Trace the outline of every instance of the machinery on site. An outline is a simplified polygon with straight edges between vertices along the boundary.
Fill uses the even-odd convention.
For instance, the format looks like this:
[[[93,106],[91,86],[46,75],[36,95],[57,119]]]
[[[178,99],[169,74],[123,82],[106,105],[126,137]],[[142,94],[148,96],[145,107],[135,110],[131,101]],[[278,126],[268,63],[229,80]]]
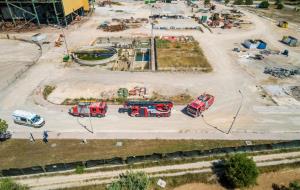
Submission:
[[[87,117],[104,117],[107,111],[107,103],[105,102],[81,102],[69,109],[69,114],[74,115],[72,116]]]
[[[169,117],[171,114],[171,110],[173,106],[173,103],[170,101],[127,101],[124,105],[124,107],[119,109],[119,112],[123,112],[121,113],[127,112],[130,116],[135,117]]]
[[[209,108],[214,102],[214,96],[205,93],[201,95],[196,99],[187,105],[187,110],[186,108],[187,114],[188,114],[194,117],[196,117],[200,116],[201,113]]]

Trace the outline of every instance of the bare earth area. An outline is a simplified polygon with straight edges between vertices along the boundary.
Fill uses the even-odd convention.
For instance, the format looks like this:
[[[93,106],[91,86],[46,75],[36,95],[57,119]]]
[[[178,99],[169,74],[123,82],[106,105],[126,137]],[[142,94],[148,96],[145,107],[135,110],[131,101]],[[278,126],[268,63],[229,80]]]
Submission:
[[[219,28],[213,29],[213,34],[206,30],[202,32],[194,30],[154,30],[154,35],[192,36],[199,43],[203,53],[212,67],[213,71],[209,73],[177,72],[116,72],[105,70],[100,67],[82,67],[75,63],[62,64],[62,58],[66,51],[64,46],[54,48],[54,41],[61,31],[56,29],[44,28],[38,31],[47,34],[50,45],[42,45],[43,53],[37,64],[30,68],[22,77],[0,92],[0,116],[9,122],[9,129],[13,134],[13,138],[28,138],[31,132],[35,138],[42,138],[42,131],[49,130],[49,138],[68,139],[113,139],[117,138],[130,139],[261,139],[299,139],[300,108],[291,97],[285,94],[283,98],[292,99],[283,104],[276,102],[276,96],[265,91],[262,85],[268,84],[295,86],[299,85],[299,75],[286,79],[275,79],[262,73],[264,69],[259,67],[252,69],[252,61],[244,60],[242,55],[235,55],[231,50],[246,39],[255,38],[261,38],[268,42],[270,47],[281,50],[288,49],[290,53],[288,60],[291,66],[296,67],[300,65],[299,57],[300,51],[299,47],[293,48],[279,42],[283,33],[300,38],[300,33],[292,30],[285,32],[274,23],[249,12],[244,11],[246,17],[251,19],[252,24],[249,28],[225,30]],[[215,96],[215,102],[211,108],[204,112],[204,118],[191,118],[182,112],[186,105],[176,105],[170,118],[132,118],[125,114],[118,113],[119,105],[109,105],[107,116],[103,118],[78,118],[68,115],[69,106],[56,105],[68,98],[96,98],[107,89],[115,89],[134,84],[146,86],[151,90],[159,92],[163,95],[172,95],[183,92],[195,97],[205,92]],[[92,44],[97,37],[118,36],[151,36],[150,24],[145,24],[141,28],[129,29],[124,31],[111,33],[96,29],[100,22],[113,18],[123,18],[127,16],[140,17],[148,17],[151,11],[149,7],[142,2],[126,3],[122,6],[104,7],[96,7],[95,13],[86,21],[78,25],[70,26],[65,32],[70,50],[75,50],[80,47]],[[28,110],[39,114],[47,120],[45,126],[41,128],[32,128],[14,124],[11,118],[11,113],[17,109]],[[42,90],[45,85],[52,85],[57,88],[49,95],[49,101],[42,99]],[[34,34],[29,32],[25,34],[10,34],[29,39]],[[13,48],[9,44],[6,48],[10,56]],[[36,52],[34,48],[30,56],[35,57]],[[224,5],[217,5],[218,9],[223,9]],[[30,52],[30,47],[25,49]],[[120,8],[123,12],[117,12]],[[14,66],[8,69],[13,70]],[[285,58],[280,58],[285,62]]]

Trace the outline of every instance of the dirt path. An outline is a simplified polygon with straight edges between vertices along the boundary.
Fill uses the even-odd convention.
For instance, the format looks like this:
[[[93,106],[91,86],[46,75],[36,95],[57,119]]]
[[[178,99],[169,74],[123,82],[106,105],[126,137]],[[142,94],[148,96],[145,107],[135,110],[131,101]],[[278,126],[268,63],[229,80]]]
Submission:
[[[41,190],[62,188],[95,184],[99,184],[106,183],[118,176],[127,170],[116,170],[114,171],[109,171],[99,172],[80,174],[81,175],[76,174],[56,176],[29,178],[19,179],[18,182],[25,184],[29,186],[33,189]],[[140,169],[133,169],[133,171],[143,171],[149,174],[153,176],[159,177],[174,176],[178,176],[183,175],[189,173],[204,173],[211,172],[211,168],[213,163],[218,160],[214,160],[212,161],[204,161],[192,163],[174,165],[166,166],[162,166],[152,167]],[[290,153],[286,153],[256,156],[253,157],[256,162],[258,166],[263,166],[283,164],[291,163],[300,161],[300,152],[292,152]],[[173,170],[182,170],[182,172],[178,172]],[[159,173],[159,174],[152,175],[154,173]],[[190,170],[192,171],[185,171]]]

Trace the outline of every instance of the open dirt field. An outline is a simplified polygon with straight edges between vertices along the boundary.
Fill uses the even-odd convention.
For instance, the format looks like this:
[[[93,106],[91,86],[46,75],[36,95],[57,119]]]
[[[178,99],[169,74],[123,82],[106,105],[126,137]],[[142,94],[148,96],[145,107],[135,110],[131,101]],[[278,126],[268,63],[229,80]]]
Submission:
[[[7,86],[22,75],[22,73],[26,71],[30,66],[32,66],[39,57],[41,52],[40,51],[38,46],[37,45],[26,42],[15,40],[4,39],[0,39],[0,50],[1,48],[0,55],[1,59],[0,60],[0,89],[1,89]]]
[[[260,38],[269,43],[270,47],[281,50],[288,49],[290,53],[289,58],[278,58],[278,60],[288,61],[294,67],[298,67],[300,63],[300,49],[287,46],[279,42],[283,33],[292,34],[296,37],[300,37],[300,33],[292,29],[285,31],[277,27],[275,23],[251,13],[243,11],[247,18],[251,18],[252,26],[246,29],[223,30],[219,28],[212,29],[212,34],[207,29],[203,32],[192,30],[154,30],[154,35],[193,36],[196,42],[200,44],[203,53],[214,71],[208,73],[178,72],[116,72],[104,70],[99,67],[82,67],[75,63],[62,64],[62,58],[66,51],[65,46],[54,47],[54,39],[60,34],[62,30],[45,28],[38,31],[49,35],[50,46],[42,45],[43,53],[38,62],[25,73],[22,77],[0,92],[0,116],[7,121],[14,138],[28,138],[31,132],[36,138],[42,138],[42,132],[48,130],[50,138],[103,139],[107,138],[152,139],[160,138],[177,139],[299,139],[300,107],[293,102],[298,100],[287,101],[283,104],[277,103],[272,94],[266,93],[262,85],[266,84],[265,79],[269,80],[268,85],[278,85],[299,86],[299,75],[284,79],[271,78],[267,75],[262,74],[262,68],[257,68],[246,58],[242,64],[240,63],[242,58],[232,53],[232,49],[246,39],[255,38]],[[138,84],[148,87],[153,91],[159,92],[163,95],[172,95],[180,93],[186,93],[195,98],[204,92],[215,95],[215,102],[211,108],[203,113],[204,118],[192,118],[182,113],[186,105],[175,105],[170,118],[132,118],[125,114],[118,113],[119,105],[109,105],[107,116],[103,118],[78,118],[68,115],[69,106],[55,105],[63,102],[67,98],[98,98],[104,88],[111,89],[123,87],[131,84]],[[146,24],[139,28],[110,33],[96,29],[100,22],[113,18],[148,17],[151,11],[149,6],[139,2],[124,2],[123,6],[101,7],[96,7],[94,14],[82,23],[70,26],[64,30],[70,51],[89,45],[99,37],[113,36],[118,37],[146,36],[151,37],[151,24]],[[32,128],[14,124],[11,118],[11,113],[17,109],[28,110],[39,114],[47,120],[45,126],[41,128]],[[57,88],[48,96],[49,102],[43,99],[42,90],[45,85],[52,85]],[[15,57],[13,45],[6,45],[7,56]],[[24,48],[29,57],[35,57],[37,49]],[[25,34],[10,34],[28,39],[37,32],[29,32]],[[223,5],[218,4],[216,9],[224,9]],[[8,69],[13,70],[14,66]]]
[[[212,69],[199,45],[197,42],[180,42],[176,41],[172,42],[167,40],[156,39],[157,51],[157,55],[158,69],[161,70],[170,70],[173,68],[176,70],[189,70],[198,69],[205,72],[210,72]]]

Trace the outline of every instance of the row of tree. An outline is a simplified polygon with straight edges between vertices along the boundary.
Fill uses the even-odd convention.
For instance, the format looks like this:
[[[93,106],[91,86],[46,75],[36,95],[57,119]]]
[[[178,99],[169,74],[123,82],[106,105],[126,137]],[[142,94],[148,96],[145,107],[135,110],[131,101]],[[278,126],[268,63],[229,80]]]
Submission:
[[[253,5],[253,0],[234,0],[233,4],[236,5]],[[263,8],[265,9],[269,7],[270,5],[270,4],[268,0],[263,0],[263,2],[262,0],[258,6],[259,8]],[[283,4],[282,0],[275,0],[275,4],[277,9],[282,9],[284,8],[284,4]],[[229,0],[225,0],[225,4],[227,4],[231,1]]]

